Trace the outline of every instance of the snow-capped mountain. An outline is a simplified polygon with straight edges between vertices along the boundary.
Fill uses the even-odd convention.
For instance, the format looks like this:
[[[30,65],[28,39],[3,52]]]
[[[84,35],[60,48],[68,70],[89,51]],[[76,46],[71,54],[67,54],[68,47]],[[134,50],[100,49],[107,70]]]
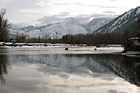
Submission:
[[[123,14],[119,16],[113,20],[109,22],[109,23],[98,29],[93,32],[94,33],[114,33],[118,32],[122,33],[122,32],[126,31],[130,33],[131,33],[138,30],[137,28],[138,26],[137,20],[140,19],[140,7],[137,7],[137,8],[129,10],[130,11],[126,12]]]
[[[98,29],[99,28],[103,26],[112,20],[114,18],[95,18],[89,22],[85,27],[88,32],[91,33]]]
[[[86,25],[83,26],[83,25],[77,22],[74,18],[70,17],[61,22],[60,22],[53,24],[38,26],[29,26],[18,29],[14,29],[11,31],[10,32],[11,35],[14,35],[18,33],[21,34],[25,34],[29,37],[34,38],[40,37],[42,38],[47,36],[48,37],[55,38],[59,38],[63,37],[63,35],[69,34],[73,35],[77,34],[98,33],[124,33],[122,32],[126,31],[130,33],[137,31],[138,31],[138,20],[140,20],[140,7],[139,7],[130,10],[119,16],[114,19],[110,18],[98,18],[94,19]]]
[[[62,22],[60,22],[52,25],[48,27],[44,27],[46,28],[44,29],[47,33],[47,35],[51,36],[49,37],[59,38],[63,36],[64,35],[69,34],[73,35],[78,34],[86,34],[87,32],[83,26],[74,19],[74,18],[71,17],[66,19]],[[45,32],[44,33],[45,35]]]
[[[64,35],[69,34],[73,35],[78,34],[86,34],[87,32],[84,27],[73,18],[71,17],[68,18],[64,20],[64,21],[53,24],[51,24],[43,26],[33,27],[35,26],[30,26],[24,27],[18,30],[11,31],[11,33],[17,31],[19,34],[20,32],[20,31],[27,35],[27,36],[32,38],[37,37],[47,37],[45,36],[49,37],[48,36],[52,38],[60,38]]]

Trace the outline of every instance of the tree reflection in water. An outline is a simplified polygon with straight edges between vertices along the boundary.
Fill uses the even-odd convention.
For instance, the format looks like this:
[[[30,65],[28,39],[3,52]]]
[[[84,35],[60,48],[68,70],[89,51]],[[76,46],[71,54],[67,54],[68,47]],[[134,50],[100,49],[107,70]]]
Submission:
[[[10,64],[8,63],[9,61],[8,60],[8,56],[6,55],[0,55],[0,80],[1,84],[5,84],[5,80],[3,75],[6,74],[8,74],[8,69],[10,68]]]

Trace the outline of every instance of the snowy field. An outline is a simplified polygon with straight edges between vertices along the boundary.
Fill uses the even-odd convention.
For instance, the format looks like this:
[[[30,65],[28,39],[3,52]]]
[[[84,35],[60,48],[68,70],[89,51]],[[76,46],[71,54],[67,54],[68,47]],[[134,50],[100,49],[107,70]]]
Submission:
[[[118,45],[114,46],[116,45],[112,45],[107,47],[99,47],[93,46],[79,45],[81,46],[77,45],[61,44],[47,44],[47,46],[42,46],[44,45],[35,44],[37,45],[29,46],[24,46],[20,47],[20,46],[15,47],[11,46],[4,46],[5,49],[4,50],[2,46],[0,49],[0,52],[3,53],[5,53],[7,51],[10,53],[14,54],[18,53],[18,54],[22,53],[20,54],[27,54],[25,53],[32,54],[36,53],[41,54],[39,53],[44,54],[97,54],[112,53],[116,53],[121,52],[123,51],[123,47],[122,47]],[[65,50],[65,48],[68,48],[68,50]],[[24,51],[24,50],[28,50],[29,51]],[[39,52],[34,52],[34,51],[38,51]]]

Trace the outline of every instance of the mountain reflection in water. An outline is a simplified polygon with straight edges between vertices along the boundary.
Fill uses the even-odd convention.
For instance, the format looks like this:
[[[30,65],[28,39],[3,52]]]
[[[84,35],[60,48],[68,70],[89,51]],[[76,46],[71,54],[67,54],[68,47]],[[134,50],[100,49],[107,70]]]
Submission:
[[[109,76],[116,74],[118,76],[123,78],[127,81],[135,85],[140,86],[140,58],[130,58],[123,56],[119,55],[103,54],[98,54],[94,55],[88,54],[46,54],[24,55],[12,54],[10,55],[0,55],[0,78],[4,83],[4,79],[3,74],[7,74],[11,63],[11,67],[16,68],[12,73],[14,73],[15,70],[16,72],[17,73],[22,73],[22,76],[17,76],[20,78],[26,74],[24,73],[34,73],[34,70],[29,68],[32,68],[32,66],[39,66],[34,68],[35,69],[40,72],[44,73],[48,73],[46,75],[50,74],[54,75],[55,74],[59,75],[64,79],[67,79],[68,77],[67,75],[63,74],[60,75],[59,73],[60,70],[66,72],[64,73],[72,74],[81,75],[84,73],[88,74],[87,73],[87,70],[95,74],[90,74],[93,78],[98,77],[98,78],[102,76],[99,75],[108,75],[108,80],[113,79]],[[21,66],[23,68],[20,70],[24,72],[18,72],[18,70]],[[58,86],[56,87],[61,87],[66,85],[61,85],[63,86]],[[115,91],[113,92],[118,93],[120,92],[115,92]],[[28,66],[27,68],[26,70],[26,66]],[[5,79],[8,80],[8,78]],[[25,69],[24,71],[22,70]],[[18,75],[18,74],[14,74],[17,75]]]
[[[121,77],[134,84],[138,86],[140,86],[140,58],[128,58],[123,56],[115,55],[109,55],[105,54],[99,55],[67,55],[69,54],[63,55],[59,54],[55,55],[50,55],[46,54],[48,55],[14,55],[10,56],[10,63],[16,63],[14,64],[25,61],[26,62],[30,63],[35,64],[35,63],[46,64],[47,66],[58,67],[69,73],[71,73],[75,72],[76,69],[81,66],[85,66],[93,72],[102,73],[108,73],[112,72]],[[8,59],[8,57],[4,55],[0,55],[0,77],[4,81],[2,73],[3,74],[7,74],[7,68],[9,68]]]
[[[136,84],[134,85],[140,86],[140,58],[131,58],[122,56],[110,55],[95,55],[91,57],[94,59],[92,60],[95,60],[100,64],[107,68],[111,71],[113,72],[117,75],[123,78],[131,83]]]

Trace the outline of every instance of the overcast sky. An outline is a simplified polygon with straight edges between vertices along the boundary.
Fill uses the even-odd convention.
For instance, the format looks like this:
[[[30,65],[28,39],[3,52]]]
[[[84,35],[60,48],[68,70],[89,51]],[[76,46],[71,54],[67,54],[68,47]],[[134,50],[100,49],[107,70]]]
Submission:
[[[79,22],[84,24],[91,20],[91,19],[99,17],[113,17],[121,14],[133,8],[135,8],[139,6],[140,4],[140,0],[0,0],[0,9],[4,8],[7,10],[6,17],[7,18],[9,19],[10,23],[17,23],[22,24],[26,23],[35,25],[36,24],[42,24],[47,23],[45,24],[54,23],[59,21],[63,21],[65,18],[69,17],[73,17]]]

